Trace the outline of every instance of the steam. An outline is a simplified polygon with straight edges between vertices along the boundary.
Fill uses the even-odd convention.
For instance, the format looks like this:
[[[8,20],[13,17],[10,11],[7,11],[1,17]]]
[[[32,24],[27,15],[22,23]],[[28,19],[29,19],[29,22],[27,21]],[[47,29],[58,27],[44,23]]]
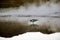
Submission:
[[[59,12],[60,14],[60,5],[59,4],[51,3],[50,4],[48,3],[41,5],[37,7],[35,7],[37,6],[33,4],[29,4],[28,7],[26,6],[27,7],[21,6],[18,8],[13,8],[5,9],[1,9],[0,13],[2,13],[0,15],[14,15],[12,16],[16,15],[14,16],[19,15],[45,15],[50,16],[48,15],[53,16],[55,16],[53,15],[57,16],[60,15]],[[57,14],[55,14],[55,13],[56,13]]]

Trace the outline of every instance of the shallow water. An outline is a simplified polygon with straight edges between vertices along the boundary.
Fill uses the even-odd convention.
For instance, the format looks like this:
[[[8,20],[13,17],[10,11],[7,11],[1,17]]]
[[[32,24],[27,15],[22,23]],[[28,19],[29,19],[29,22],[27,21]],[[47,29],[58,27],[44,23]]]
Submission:
[[[41,24],[47,24],[47,25],[50,24],[51,26],[53,26],[53,27],[59,27],[60,28],[60,18],[59,17],[60,17],[60,4],[54,4],[54,3],[50,3],[49,5],[48,4],[44,4],[44,5],[37,7],[36,6],[32,4],[32,5],[29,6],[28,7],[27,9],[25,7],[22,6],[16,9],[9,8],[9,9],[2,9],[2,10],[0,10],[0,16],[2,16],[3,15],[4,16],[4,15],[11,15],[11,17],[0,17],[0,20],[4,21],[5,20],[5,21],[18,21],[22,23],[29,24],[29,25],[32,24],[30,21],[31,19],[37,19],[38,21],[35,22],[35,24],[37,24],[37,25],[41,25]],[[18,40],[45,40],[46,39],[46,40],[60,40],[59,35],[60,35],[60,33],[57,33],[57,34],[52,34],[52,35],[44,35],[44,34],[40,34],[40,33],[26,33],[26,34],[21,35],[17,37],[13,37],[13,38],[0,38],[0,40],[17,40],[18,39]],[[18,17],[16,15],[42,15],[43,16],[43,15],[48,17]],[[51,17],[51,16],[58,16],[58,17]],[[49,16],[50,16],[50,17]]]

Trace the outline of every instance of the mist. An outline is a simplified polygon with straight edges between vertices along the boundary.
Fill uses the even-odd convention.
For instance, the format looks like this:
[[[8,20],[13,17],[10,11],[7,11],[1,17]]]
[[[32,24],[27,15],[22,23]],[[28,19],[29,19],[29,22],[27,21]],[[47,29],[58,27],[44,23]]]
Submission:
[[[13,2],[11,3],[11,1],[9,0],[9,1],[7,1],[7,2],[4,0],[2,1],[2,2],[0,2],[0,5],[1,7],[0,7],[0,20],[2,22],[2,24],[0,23],[1,25],[0,26],[2,26],[0,28],[2,27],[2,29],[0,29],[0,32],[1,32],[1,30],[3,31],[3,34],[5,34],[4,31],[6,32],[6,35],[3,35],[3,36],[7,36],[7,33],[9,37],[9,34],[8,33],[9,33],[9,31],[12,31],[12,32],[10,32],[11,34],[13,34],[14,37],[13,37],[10,39],[10,38],[0,38],[1,40],[4,40],[7,39],[7,40],[11,40],[12,39],[12,40],[15,40],[15,36],[14,36],[15,33],[18,33],[19,34],[21,31],[19,31],[20,29],[19,28],[20,27],[20,24],[18,24],[16,23],[16,25],[18,25],[18,28],[16,29],[16,28],[14,28],[14,26],[17,27],[17,26],[15,26],[15,22],[18,22],[19,23],[19,22],[22,23],[22,30],[25,30],[25,31],[23,31],[24,32],[24,34],[22,34],[20,35],[20,38],[18,37],[19,35],[18,34],[16,38],[18,38],[16,40],[19,39],[20,40],[21,37],[21,40],[30,40],[30,38],[31,38],[31,40],[35,40],[34,38],[38,38],[36,40],[40,40],[41,37],[41,40],[45,40],[46,39],[47,40],[48,37],[48,40],[52,39],[51,40],[60,40],[59,38],[59,35],[60,35],[59,31],[60,32],[60,0],[38,0],[38,1],[37,0],[34,0],[33,1],[31,0],[31,1],[28,1],[26,2],[26,1],[20,1],[18,0],[20,2],[17,2],[17,4],[16,4],[16,1],[14,2],[14,0],[13,0]],[[30,22],[31,19],[37,19],[38,21],[35,22],[34,24],[39,25],[40,27],[37,27],[36,30],[34,29],[36,27],[34,26],[34,28],[30,28],[33,29],[32,31],[37,31],[38,30],[38,33],[37,32],[35,33],[33,32],[30,34],[30,32],[31,32],[30,29],[29,30],[30,32],[26,32],[27,31],[26,29],[28,28],[26,28],[28,26],[29,28],[31,27],[30,25],[32,24],[32,22]],[[4,27],[6,27],[9,26],[10,28],[8,29],[8,31],[5,30],[2,30],[2,29],[5,29]],[[30,15],[30,17],[17,17],[23,15],[24,16]],[[51,31],[54,33],[49,35],[49,34],[43,34],[43,33],[49,33]],[[8,22],[8,25],[6,26],[6,24],[4,22]],[[15,30],[19,31],[19,33],[18,32],[15,32]],[[46,32],[46,28],[48,30],[48,32]],[[11,24],[9,24],[9,22],[11,22]],[[12,22],[14,25],[12,26]],[[35,35],[38,35],[37,37]],[[8,6],[6,6],[8,4]],[[40,17],[38,17],[39,15]],[[2,25],[3,23],[4,25]],[[11,25],[11,27],[9,25]],[[23,26],[24,24],[25,26]],[[42,26],[40,26],[41,24]],[[10,28],[12,28],[12,30]],[[0,33],[1,35],[2,33]],[[43,35],[43,37],[41,35]],[[25,36],[27,36],[27,38]],[[3,1],[5,1],[3,2]],[[4,5],[2,6],[2,5]],[[36,15],[34,16],[34,15]],[[26,25],[28,25],[26,26]],[[48,25],[46,26],[46,25]],[[25,27],[23,28],[23,27]],[[51,27],[49,28],[49,27]],[[44,30],[42,31],[42,30]],[[55,33],[56,32],[56,34]],[[57,35],[55,36],[55,35]],[[52,36],[54,36],[52,37]],[[10,1],[10,2],[9,2]],[[3,3],[4,3],[4,4]],[[6,4],[5,3],[6,3]],[[11,3],[11,4],[10,3]],[[5,5],[4,4],[5,4]],[[7,16],[8,15],[8,16]],[[37,17],[36,16],[37,16]],[[4,25],[5,25],[5,26]],[[29,27],[30,26],[30,27]],[[13,28],[12,27],[13,27]],[[47,27],[48,27],[48,28]],[[6,28],[7,29],[7,28]],[[25,28],[25,29],[24,29]],[[13,29],[14,29],[14,30]],[[18,30],[17,29],[18,29]],[[12,30],[13,30],[13,31]],[[25,33],[26,32],[26,33]],[[14,34],[13,34],[14,33]],[[31,35],[32,34],[32,35]],[[39,34],[39,35],[38,34]],[[41,34],[41,35],[40,35]],[[33,35],[33,36],[32,35]],[[34,37],[35,36],[35,37]],[[31,37],[32,37],[32,38]],[[44,38],[45,37],[45,38]],[[55,38],[56,37],[56,38]]]

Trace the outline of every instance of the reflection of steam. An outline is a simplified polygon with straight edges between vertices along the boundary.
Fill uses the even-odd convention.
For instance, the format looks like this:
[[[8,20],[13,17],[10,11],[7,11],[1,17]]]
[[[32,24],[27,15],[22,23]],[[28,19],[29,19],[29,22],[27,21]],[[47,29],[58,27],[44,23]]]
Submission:
[[[56,27],[52,26],[50,24],[48,25],[49,24],[37,25],[36,24],[34,25],[32,24],[32,25],[29,25],[27,24],[27,25],[24,25],[25,24],[19,23],[19,22],[8,21],[8,22],[7,21],[2,21],[2,22],[0,22],[0,35],[1,37],[13,37],[13,36],[19,35],[19,34],[22,34],[26,32],[41,32],[45,34],[51,34],[56,32],[60,32],[60,28],[56,26]],[[32,25],[33,25],[33,26]]]

